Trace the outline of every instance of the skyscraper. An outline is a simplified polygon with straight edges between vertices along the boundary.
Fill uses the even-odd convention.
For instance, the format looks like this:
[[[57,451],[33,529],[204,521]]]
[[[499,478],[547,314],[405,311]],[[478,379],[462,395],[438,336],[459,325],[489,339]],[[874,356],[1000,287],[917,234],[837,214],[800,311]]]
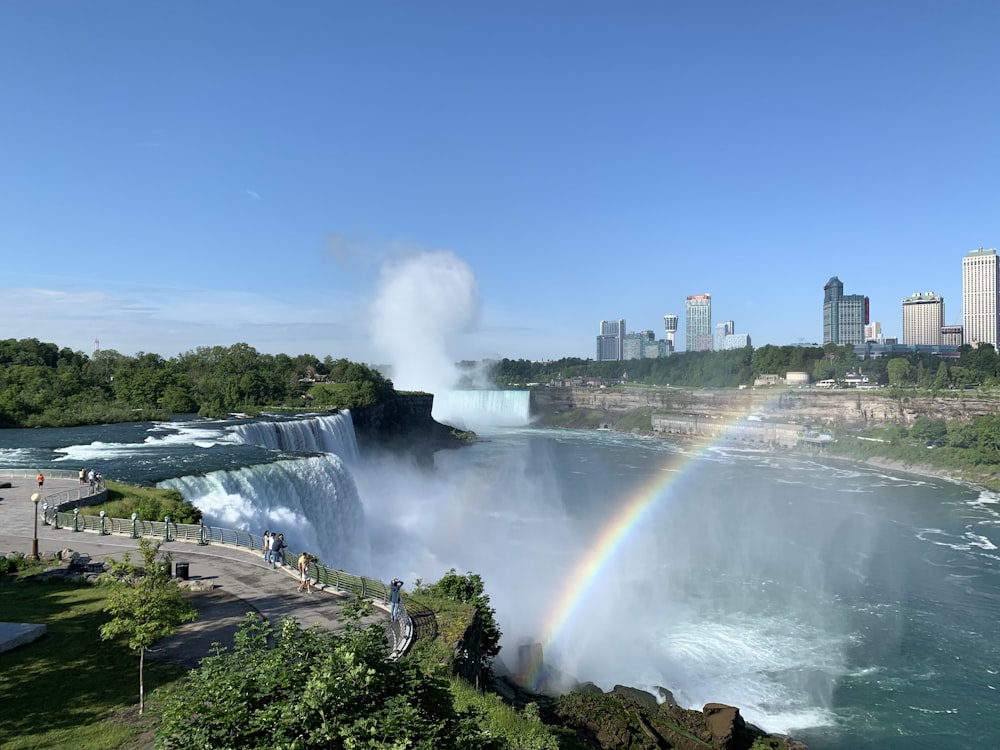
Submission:
[[[903,299],[902,303],[903,325],[902,343],[910,345],[940,345],[942,341],[942,330],[945,318],[944,309],[944,298],[931,292],[925,293],[916,293]]]
[[[711,323],[711,296],[707,294],[687,296],[685,309],[686,317],[686,351],[711,351],[713,347],[713,335]]]
[[[621,361],[624,357],[624,343],[626,331],[625,319],[615,321],[601,320],[601,332],[597,339],[597,352],[596,357],[597,361]]]
[[[985,249],[981,247],[968,253],[963,259],[962,279],[963,283],[963,305],[964,341],[974,346],[980,343],[990,343],[996,348],[1000,339],[1000,306],[997,301],[1000,290],[1000,266],[995,249]]]
[[[824,287],[823,322],[823,343],[833,343],[838,345],[851,344],[863,344],[865,340],[865,327],[869,322],[869,299],[861,294],[843,295],[843,283],[834,275]]]

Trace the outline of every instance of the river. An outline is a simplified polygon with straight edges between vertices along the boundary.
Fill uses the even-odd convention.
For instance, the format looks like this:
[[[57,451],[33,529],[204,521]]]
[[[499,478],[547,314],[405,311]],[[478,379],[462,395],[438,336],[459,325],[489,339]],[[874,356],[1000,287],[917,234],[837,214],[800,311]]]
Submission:
[[[669,688],[680,705],[699,708],[709,700],[737,705],[748,720],[771,732],[789,732],[814,748],[982,748],[1000,740],[993,716],[999,684],[1000,512],[996,496],[973,487],[856,465],[707,444],[697,446],[604,431],[541,430],[507,417],[476,425],[482,440],[463,449],[439,452],[432,472],[407,459],[359,452],[349,414],[215,421],[197,419],[68,429],[0,430],[0,466],[37,468],[95,468],[110,479],[180,488],[212,524],[283,531],[293,546],[315,550],[325,561],[360,574],[404,579],[408,590],[453,568],[482,574],[504,634],[500,668],[536,685],[556,686],[565,674],[609,689],[616,684]],[[545,668],[538,675],[517,664],[520,644],[541,643]]]

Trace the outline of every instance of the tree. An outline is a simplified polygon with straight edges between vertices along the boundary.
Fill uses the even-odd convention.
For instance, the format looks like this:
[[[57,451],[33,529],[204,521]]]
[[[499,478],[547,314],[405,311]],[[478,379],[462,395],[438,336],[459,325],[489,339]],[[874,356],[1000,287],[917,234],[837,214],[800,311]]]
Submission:
[[[384,631],[378,624],[362,628],[358,622],[370,604],[359,601],[349,607],[344,629],[334,633],[321,628],[302,629],[294,619],[286,619],[277,628],[249,613],[236,635],[232,652],[219,647],[166,699],[158,732],[158,747],[170,750],[192,750],[217,746],[251,750],[280,747],[298,750],[376,747],[472,750],[476,748],[497,748],[497,743],[479,729],[475,713],[458,712],[445,682],[425,675],[413,660],[389,661]]]
[[[128,552],[124,553],[122,560],[112,566],[113,591],[106,609],[113,619],[100,627],[101,639],[108,640],[123,636],[127,638],[128,648],[139,654],[139,713],[144,711],[144,656],[146,651],[162,638],[175,632],[182,623],[196,619],[197,614],[193,606],[182,598],[180,588],[171,577],[171,558],[168,553],[158,560],[160,542],[143,537],[138,541],[143,561],[141,567],[132,563]]]
[[[477,611],[482,633],[479,670],[483,674],[489,673],[493,660],[500,653],[500,641],[502,634],[495,617],[496,611],[490,604],[490,597],[485,592],[485,585],[480,575],[469,572],[464,575],[458,575],[454,569],[450,569],[440,580],[426,587],[424,591],[433,596],[439,596],[452,601],[473,605]]]
[[[890,385],[895,386],[907,385],[912,383],[912,368],[909,362],[903,358],[893,358],[888,361],[887,366],[887,371]]]

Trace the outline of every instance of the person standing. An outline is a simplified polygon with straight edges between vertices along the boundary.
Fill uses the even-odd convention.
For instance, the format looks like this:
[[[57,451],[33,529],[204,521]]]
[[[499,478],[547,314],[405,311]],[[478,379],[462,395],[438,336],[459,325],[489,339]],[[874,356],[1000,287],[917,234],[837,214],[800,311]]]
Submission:
[[[309,564],[313,557],[307,552],[302,552],[298,559],[298,568],[300,576],[300,583],[297,590],[299,592],[303,591],[303,587],[308,593],[312,594],[312,586],[310,574]]]
[[[397,620],[401,597],[401,588],[404,583],[400,580],[394,578],[391,583],[389,595],[390,609],[390,616],[393,621]]]
[[[39,472],[36,479],[37,479],[37,484],[39,489],[43,488],[44,480],[44,475],[40,472]]]
[[[283,564],[284,560],[284,555],[283,551],[286,545],[285,544],[283,534],[279,533],[272,541],[271,550],[271,562],[272,568],[276,568],[276,564]]]
[[[82,486],[85,482],[85,478],[86,474],[85,468],[82,467],[79,472],[79,482]]]
[[[263,537],[263,555],[265,563],[271,562],[271,556],[273,537],[270,530],[265,530]]]

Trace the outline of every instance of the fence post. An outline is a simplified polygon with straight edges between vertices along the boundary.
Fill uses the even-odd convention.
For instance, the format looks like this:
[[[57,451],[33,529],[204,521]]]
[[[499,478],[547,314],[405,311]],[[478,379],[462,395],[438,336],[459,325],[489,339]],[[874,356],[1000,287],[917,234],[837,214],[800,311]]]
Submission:
[[[169,528],[170,521],[170,517],[168,514],[164,519],[165,526],[164,533],[164,541],[169,543],[170,539]]]
[[[131,515],[132,527],[132,539],[138,538],[137,525],[137,513],[133,512]]]

